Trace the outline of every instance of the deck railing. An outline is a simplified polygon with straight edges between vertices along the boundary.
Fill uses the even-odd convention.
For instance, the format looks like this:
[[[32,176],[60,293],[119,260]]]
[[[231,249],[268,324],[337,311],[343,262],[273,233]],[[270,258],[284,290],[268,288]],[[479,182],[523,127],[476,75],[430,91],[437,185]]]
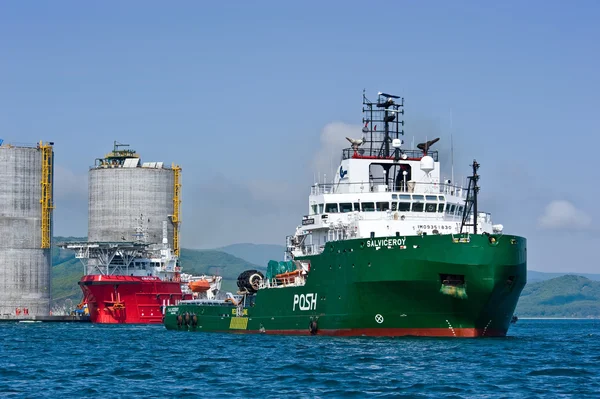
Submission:
[[[331,194],[352,193],[386,193],[419,194],[442,194],[462,198],[466,198],[468,190],[462,187],[449,184],[437,183],[409,182],[403,183],[398,186],[383,184],[383,181],[371,181],[362,183],[317,183],[311,187],[311,195]]]
[[[374,142],[372,146],[370,142],[368,142],[356,150],[352,148],[347,148],[343,150],[342,159],[359,158],[363,157],[367,158],[384,159],[395,159],[395,149],[390,146],[390,156],[386,157],[383,156],[382,147],[382,142]],[[419,150],[402,150],[398,153],[400,161],[403,159],[402,154],[406,155],[406,159],[420,159],[423,155],[423,151]],[[438,160],[438,151],[428,151],[427,155],[431,156],[437,163]]]

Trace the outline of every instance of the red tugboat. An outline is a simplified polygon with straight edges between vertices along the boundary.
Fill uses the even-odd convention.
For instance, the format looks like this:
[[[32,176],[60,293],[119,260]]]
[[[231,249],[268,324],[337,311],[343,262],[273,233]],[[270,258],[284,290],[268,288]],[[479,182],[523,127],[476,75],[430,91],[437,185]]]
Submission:
[[[76,257],[80,259],[88,272],[78,281],[84,296],[83,303],[87,304],[92,323],[119,324],[162,324],[163,311],[166,306],[174,304],[183,299],[214,299],[220,288],[222,276],[194,276],[182,273],[178,258],[168,246],[165,235],[162,245],[151,245],[140,242],[122,243],[64,243],[61,247],[76,251]]]

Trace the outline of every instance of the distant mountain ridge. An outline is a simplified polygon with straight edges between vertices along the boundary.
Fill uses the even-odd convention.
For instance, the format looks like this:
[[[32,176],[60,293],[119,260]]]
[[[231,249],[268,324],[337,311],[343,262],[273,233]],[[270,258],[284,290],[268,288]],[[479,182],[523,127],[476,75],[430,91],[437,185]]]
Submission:
[[[234,244],[215,249],[224,252],[252,263],[266,268],[267,265],[270,260],[276,260],[278,261],[283,260],[285,249],[285,247],[281,245],[271,244],[261,244],[242,243],[238,244]]]
[[[522,292],[515,312],[518,316],[535,317],[587,317],[600,318],[600,281],[594,281],[582,276],[564,275],[553,279],[527,284]]]
[[[559,277],[567,275],[572,275],[585,277],[591,280],[596,281],[600,281],[600,274],[579,273],[575,272],[561,273],[557,273],[541,272],[533,270],[528,270],[528,283],[531,283],[548,280]]]

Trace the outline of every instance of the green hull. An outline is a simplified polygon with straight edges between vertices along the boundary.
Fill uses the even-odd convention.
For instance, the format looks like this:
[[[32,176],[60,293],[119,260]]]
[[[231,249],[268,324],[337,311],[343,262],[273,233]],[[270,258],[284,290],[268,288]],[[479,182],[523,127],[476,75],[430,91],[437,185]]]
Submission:
[[[299,260],[310,260],[311,266],[304,286],[296,286],[262,289],[247,300],[243,310],[229,303],[217,305],[180,304],[166,307],[164,321],[167,330],[214,331],[246,333],[389,336],[505,336],[522,290],[526,283],[526,238],[505,235],[501,236],[471,235],[468,240],[449,235],[428,235],[423,236],[395,237],[328,242],[323,254],[305,257]]]

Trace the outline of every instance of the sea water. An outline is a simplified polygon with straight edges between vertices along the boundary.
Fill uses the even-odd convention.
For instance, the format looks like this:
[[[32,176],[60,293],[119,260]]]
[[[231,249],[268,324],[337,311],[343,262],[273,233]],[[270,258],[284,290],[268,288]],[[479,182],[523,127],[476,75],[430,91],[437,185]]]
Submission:
[[[217,398],[347,397],[368,398],[408,397],[439,398],[531,398],[549,397],[600,398],[600,320],[527,320],[521,319],[510,330],[507,338],[447,339],[423,338],[337,338],[317,336],[296,337],[167,331],[163,326],[103,325],[59,323],[0,323],[0,397],[37,398],[132,398],[198,397]]]

